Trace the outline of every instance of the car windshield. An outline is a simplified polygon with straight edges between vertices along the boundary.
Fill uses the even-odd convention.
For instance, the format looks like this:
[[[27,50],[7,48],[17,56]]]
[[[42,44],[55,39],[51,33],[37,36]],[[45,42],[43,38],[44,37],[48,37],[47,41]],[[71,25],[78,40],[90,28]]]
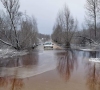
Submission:
[[[47,42],[49,43],[45,43],[45,45],[51,45],[51,43]]]

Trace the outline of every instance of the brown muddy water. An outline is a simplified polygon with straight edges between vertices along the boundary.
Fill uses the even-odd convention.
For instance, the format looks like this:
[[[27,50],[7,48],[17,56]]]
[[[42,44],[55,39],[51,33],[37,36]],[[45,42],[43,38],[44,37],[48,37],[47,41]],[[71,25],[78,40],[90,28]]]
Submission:
[[[0,90],[100,90],[100,63],[98,62],[92,62],[88,60],[91,58],[100,58],[100,53],[98,52],[88,52],[72,50],[67,50],[69,51],[63,50],[46,50],[44,51],[40,51],[34,52],[36,51],[31,52],[27,55],[19,57],[16,57],[4,59],[0,59]]]

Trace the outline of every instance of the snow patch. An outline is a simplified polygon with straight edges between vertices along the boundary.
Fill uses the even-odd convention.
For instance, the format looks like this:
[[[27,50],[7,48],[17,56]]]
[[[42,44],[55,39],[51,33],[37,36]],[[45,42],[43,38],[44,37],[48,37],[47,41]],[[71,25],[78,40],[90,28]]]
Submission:
[[[81,49],[79,50],[86,51],[98,51],[100,50],[92,49]]]
[[[89,61],[93,62],[97,62],[100,63],[100,58],[90,58]]]
[[[21,51],[17,51],[12,49],[0,49],[0,58],[5,58],[3,59],[16,56],[22,56],[27,54],[29,53],[25,50]]]

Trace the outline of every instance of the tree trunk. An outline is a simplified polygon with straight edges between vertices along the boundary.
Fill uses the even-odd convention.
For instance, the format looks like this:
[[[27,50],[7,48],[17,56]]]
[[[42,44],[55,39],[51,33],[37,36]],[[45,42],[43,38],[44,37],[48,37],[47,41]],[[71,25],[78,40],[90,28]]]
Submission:
[[[72,48],[70,46],[70,42],[66,42],[66,48]]]

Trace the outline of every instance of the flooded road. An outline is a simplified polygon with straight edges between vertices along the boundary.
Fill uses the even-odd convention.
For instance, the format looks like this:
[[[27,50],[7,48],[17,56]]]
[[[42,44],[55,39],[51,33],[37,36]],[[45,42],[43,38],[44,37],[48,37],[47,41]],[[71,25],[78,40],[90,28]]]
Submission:
[[[100,58],[100,52],[88,52],[73,50],[44,50],[42,46],[39,46],[36,50],[30,51],[31,52],[27,55],[16,57],[4,59],[1,58],[0,61],[0,90],[100,90],[100,63],[89,61],[90,58]]]

